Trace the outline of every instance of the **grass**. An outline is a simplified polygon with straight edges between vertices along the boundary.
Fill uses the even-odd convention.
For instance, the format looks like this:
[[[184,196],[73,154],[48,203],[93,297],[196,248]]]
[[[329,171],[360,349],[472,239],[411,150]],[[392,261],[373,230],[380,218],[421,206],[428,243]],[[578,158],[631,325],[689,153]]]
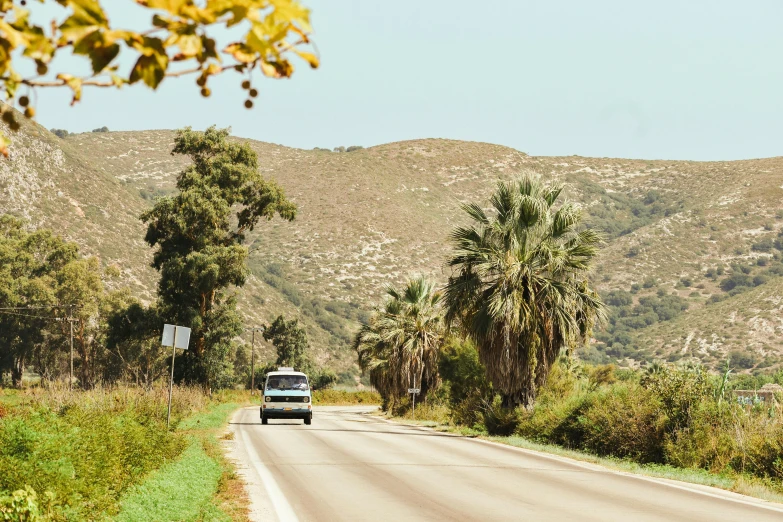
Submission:
[[[224,458],[218,437],[232,412],[251,401],[248,392],[224,392],[208,397],[196,389],[180,388],[175,390],[172,408],[173,430],[166,430],[166,388],[147,392],[133,387],[71,393],[63,389],[0,390],[0,470],[0,507],[11,498],[4,493],[31,487],[38,509],[45,514],[43,520],[246,520],[248,500],[231,464]]]
[[[184,521],[207,520],[223,521],[231,519],[213,504],[212,500],[217,491],[218,485],[223,472],[221,466],[205,452],[202,442],[197,438],[192,438],[188,447],[177,460],[152,473],[142,484],[133,488],[121,502],[121,508],[116,520],[120,522],[137,522],[153,520],[161,521],[168,520]]]
[[[224,457],[218,438],[233,412],[251,401],[248,392],[224,392],[217,403],[203,411],[182,420],[177,426],[177,431],[186,435],[190,443],[179,459],[150,475],[143,483],[136,487],[123,499],[117,520],[125,522],[155,520],[198,521],[234,521],[247,520],[247,501],[241,480],[236,474],[232,464]]]

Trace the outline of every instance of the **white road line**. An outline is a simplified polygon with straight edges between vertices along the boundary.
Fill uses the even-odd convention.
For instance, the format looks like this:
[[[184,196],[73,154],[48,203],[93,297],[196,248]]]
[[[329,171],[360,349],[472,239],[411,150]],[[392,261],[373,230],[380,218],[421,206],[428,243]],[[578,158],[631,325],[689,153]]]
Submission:
[[[263,463],[244,428],[240,429],[240,431],[243,443],[251,464],[260,477],[264,485],[266,491],[272,503],[277,516],[280,522],[298,522],[298,518],[288,501],[269,470]]]

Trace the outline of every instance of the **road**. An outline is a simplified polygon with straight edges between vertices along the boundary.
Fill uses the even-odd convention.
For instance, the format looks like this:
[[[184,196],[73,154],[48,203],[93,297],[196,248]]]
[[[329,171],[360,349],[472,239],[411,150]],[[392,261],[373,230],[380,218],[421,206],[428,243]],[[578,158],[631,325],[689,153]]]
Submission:
[[[255,520],[316,521],[520,520],[639,521],[783,521],[783,507],[711,488],[632,475],[573,460],[389,422],[367,414],[367,407],[317,407],[311,427],[299,421],[271,420],[268,426],[261,426],[257,407],[242,410],[235,415],[231,428],[235,433],[233,453],[248,484]]]

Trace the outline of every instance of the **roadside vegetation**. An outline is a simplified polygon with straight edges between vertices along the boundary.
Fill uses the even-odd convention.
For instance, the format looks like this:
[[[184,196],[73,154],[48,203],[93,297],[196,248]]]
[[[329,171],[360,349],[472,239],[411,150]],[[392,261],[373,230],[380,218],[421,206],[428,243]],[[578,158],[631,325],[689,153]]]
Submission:
[[[232,515],[222,506],[221,495],[234,476],[230,466],[223,458],[216,437],[230,413],[250,399],[246,392],[228,392],[210,397],[195,388],[176,388],[172,405],[172,431],[166,428],[167,389],[161,387],[150,390],[123,387],[109,390],[99,389],[71,393],[61,388],[14,390],[0,390],[0,502],[0,517],[4,520],[202,520],[232,520]]]
[[[608,308],[589,282],[591,266],[601,238],[581,222],[581,213],[569,204],[555,205],[562,188],[525,177],[513,183],[501,183],[490,199],[491,214],[480,203],[464,206],[472,225],[455,229],[452,237],[454,274],[442,291],[420,278],[413,278],[401,292],[391,288],[385,301],[377,307],[354,341],[359,361],[380,393],[387,415],[408,417],[413,415],[410,388],[421,388],[415,416],[464,433],[490,437],[516,445],[542,444],[671,471],[682,470],[723,478],[722,487],[752,484],[783,494],[783,395],[737,398],[732,391],[740,387],[758,388],[763,381],[783,384],[783,371],[762,377],[735,375],[729,365],[721,375],[696,364],[651,363],[640,369],[618,369],[614,366],[582,363],[576,354],[590,345],[593,329],[609,322],[605,337],[622,336],[625,330],[672,319],[688,308],[686,300],[663,291],[636,301],[632,292],[616,291],[607,295]]]

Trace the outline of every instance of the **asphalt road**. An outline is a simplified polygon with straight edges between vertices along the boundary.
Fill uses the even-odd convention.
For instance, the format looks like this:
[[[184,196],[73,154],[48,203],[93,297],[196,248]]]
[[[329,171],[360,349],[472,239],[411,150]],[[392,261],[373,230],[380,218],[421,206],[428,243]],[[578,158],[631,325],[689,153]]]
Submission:
[[[304,426],[301,421],[270,420],[269,426],[261,426],[257,408],[240,410],[233,420],[235,446],[233,452],[248,483],[254,519],[290,521],[391,520],[397,521],[444,520],[673,521],[783,521],[783,507],[716,489],[631,475],[559,457],[388,422],[366,414],[368,408],[342,407],[316,408],[312,426]]]

